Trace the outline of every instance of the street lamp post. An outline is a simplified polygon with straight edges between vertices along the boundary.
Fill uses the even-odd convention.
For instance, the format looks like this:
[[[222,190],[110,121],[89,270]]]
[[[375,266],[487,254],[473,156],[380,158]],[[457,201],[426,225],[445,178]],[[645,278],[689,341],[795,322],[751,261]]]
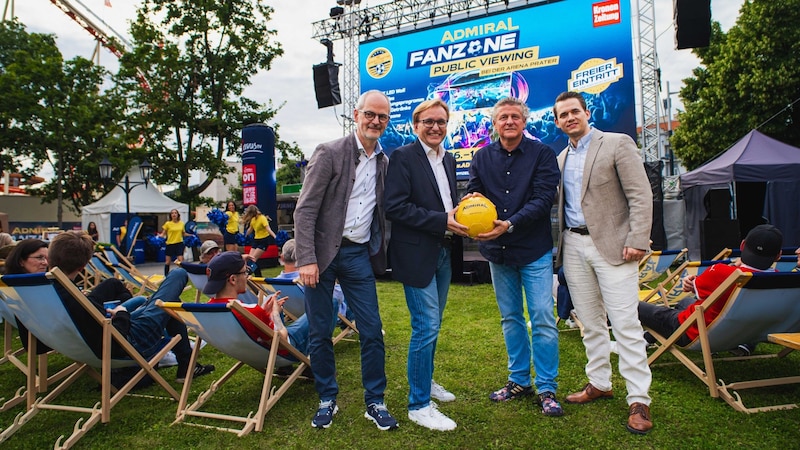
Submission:
[[[125,192],[126,200],[126,220],[130,220],[129,201],[129,194],[135,186],[144,185],[146,190],[152,171],[152,166],[146,158],[139,166],[140,174],[143,180],[144,181],[130,181],[127,172],[121,183],[114,182],[115,185],[120,187]],[[101,179],[105,182],[113,181],[112,176],[113,166],[105,156],[99,165]]]

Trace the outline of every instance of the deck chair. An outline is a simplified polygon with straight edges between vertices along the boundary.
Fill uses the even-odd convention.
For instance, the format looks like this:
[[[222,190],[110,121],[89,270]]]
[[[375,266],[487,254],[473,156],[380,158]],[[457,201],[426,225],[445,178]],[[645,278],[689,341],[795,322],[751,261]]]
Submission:
[[[793,254],[789,255],[784,254],[780,258],[773,266],[778,272],[790,272],[796,268],[798,260],[796,255]]]
[[[69,448],[77,442],[98,422],[109,423],[112,408],[147,374],[172,397],[177,400],[178,394],[155,369],[160,359],[181,339],[178,335],[165,343],[163,348],[149,360],[145,360],[112,324],[79,290],[59,269],[55,269],[45,274],[6,275],[2,277],[4,298],[9,310],[29,329],[29,342],[34,343],[38,338],[64,356],[74,361],[72,373],[62,382],[45,396],[33,400],[35,389],[34,382],[35,370],[29,365],[27,381],[28,399],[28,409],[17,416],[12,424],[0,433],[0,443],[4,442],[42,410],[53,410],[75,412],[89,415],[88,419],[78,418],[72,433],[63,443],[63,435],[56,441],[55,448]],[[89,407],[54,403],[60,395],[85,373],[101,383],[100,401]],[[76,327],[63,301],[75,301],[88,312],[103,332],[102,357],[98,357],[86,343],[81,333]],[[138,366],[141,370],[118,390],[111,385],[111,368]],[[116,342],[130,357],[123,359],[111,358],[112,342]],[[62,300],[56,285],[63,287],[71,298]]]
[[[35,390],[29,400],[27,382],[18,388],[14,394],[8,400],[0,397],[0,412],[5,412],[28,400],[33,401],[35,394],[47,391],[50,386],[66,377],[73,371],[75,367],[69,366],[48,377],[48,354],[37,354],[34,348],[23,361],[22,356],[27,350],[22,346],[14,348],[14,337],[17,327],[16,318],[6,305],[4,291],[0,289],[0,317],[3,321],[4,337],[3,355],[0,359],[0,365],[5,364],[12,365],[22,373],[27,380],[29,373],[29,366],[38,369],[33,376],[34,380],[33,385]],[[0,280],[0,288],[6,287]],[[32,357],[36,360],[31,362]]]
[[[91,262],[98,261],[108,270],[112,272],[115,278],[122,280],[135,296],[143,295],[144,296],[150,296],[156,292],[161,281],[163,281],[163,275],[156,279],[156,275],[148,277],[141,274],[137,275],[127,269],[127,267],[119,263],[115,264],[108,260],[105,254],[97,252],[92,258]]]
[[[657,285],[654,289],[640,291],[640,300],[652,303],[662,303],[666,306],[673,306],[688,296],[694,296],[694,292],[684,292],[683,287],[683,279],[689,276],[701,274],[708,268],[716,264],[730,264],[732,260],[726,259],[721,260],[695,261],[685,261]]]
[[[206,390],[200,394],[192,404],[188,405],[188,397],[192,387],[193,373],[189,370],[181,394],[174,424],[181,423],[232,432],[241,437],[253,431],[262,431],[266,414],[310,365],[310,360],[287,341],[275,335],[271,329],[248,311],[237,302],[231,302],[227,304],[167,303],[157,301],[157,305],[179,318],[197,335],[198,343],[194,348],[190,362],[190,367],[195,364],[203,340],[223,353],[235,359],[236,363]],[[257,410],[243,417],[200,410],[204,404],[235,374],[246,364],[265,375]],[[236,311],[265,334],[272,337],[270,348],[262,346],[250,337],[231,310]],[[272,384],[275,367],[291,366],[294,362],[278,354],[281,349],[285,350],[298,361],[298,365],[276,390]],[[243,424],[241,428],[229,428],[205,425],[187,421],[191,417],[200,417]]]
[[[647,257],[645,262],[639,271],[639,284],[641,288],[647,288],[649,283],[657,279],[666,273],[668,275],[670,274],[669,269],[673,264],[685,258],[688,252],[687,247],[680,250],[667,250],[651,252]]]
[[[208,298],[202,291],[207,282],[206,270],[207,266],[206,264],[181,262],[179,266],[183,268],[187,273],[189,279],[196,289],[195,303],[199,303],[204,296]],[[241,302],[248,304],[254,304],[259,302],[258,296],[250,290],[238,295],[238,297]]]
[[[672,354],[706,385],[712,398],[720,397],[737,411],[748,413],[797,408],[797,404],[777,405],[753,408],[746,407],[736,389],[744,389],[789,384],[800,383],[800,376],[760,379],[728,383],[718,378],[712,353],[730,350],[745,342],[767,342],[769,334],[799,332],[800,328],[800,273],[759,272],[747,273],[736,270],[707,298],[671,336],[664,337],[651,330],[651,334],[657,339],[658,349],[647,358],[650,366],[667,352]],[[710,324],[705,323],[703,312],[720,299],[725,292],[733,286],[733,290],[727,302],[717,318]],[[697,326],[700,336],[682,348],[675,343],[692,324]],[[727,359],[746,359],[785,356],[789,351],[783,351],[777,354],[761,355]],[[702,368],[686,354],[691,351],[702,353]]]
[[[132,255],[135,245],[135,243],[143,227],[143,223],[140,217],[136,216],[129,219],[128,229],[127,233],[125,237],[125,247],[127,251],[125,255],[126,259],[130,259]]]
[[[252,290],[258,294],[259,298],[270,295],[279,290],[281,291],[281,296],[289,297],[283,306],[284,312],[288,314],[290,318],[295,319],[305,314],[305,307],[303,286],[298,280],[294,280],[283,278],[267,278],[251,277],[248,282]],[[340,312],[336,314],[344,327],[333,339],[333,343],[335,344],[353,334],[358,332],[355,322],[350,320]]]
[[[154,274],[149,276],[142,273],[132,264],[125,258],[120,258],[121,254],[112,246],[104,248],[102,254],[105,259],[124,281],[133,285],[138,289],[142,289],[142,292],[147,292],[151,294],[155,291],[164,279],[164,275]]]

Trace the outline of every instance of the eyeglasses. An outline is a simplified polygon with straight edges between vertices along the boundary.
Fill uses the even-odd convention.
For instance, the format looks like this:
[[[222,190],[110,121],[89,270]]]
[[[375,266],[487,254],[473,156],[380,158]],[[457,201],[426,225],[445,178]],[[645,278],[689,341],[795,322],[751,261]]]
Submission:
[[[385,114],[378,114],[374,112],[365,110],[358,110],[359,112],[363,114],[368,121],[372,121],[373,120],[377,117],[380,123],[387,123],[389,120],[389,115]]]
[[[47,256],[43,256],[39,255],[41,256],[30,256],[25,259],[35,259],[41,262],[47,260]]]
[[[435,125],[437,125],[441,128],[447,127],[446,126],[448,122],[449,121],[442,119],[437,120],[429,119],[424,119],[419,121],[417,121],[423,124],[426,128],[431,128]]]
[[[248,275],[250,274],[250,270],[249,267],[239,272],[232,273],[228,276],[247,274]]]
[[[523,118],[521,115],[513,114],[508,115],[504,114],[497,117],[496,120],[499,122],[505,122],[509,120],[516,122],[523,120]]]

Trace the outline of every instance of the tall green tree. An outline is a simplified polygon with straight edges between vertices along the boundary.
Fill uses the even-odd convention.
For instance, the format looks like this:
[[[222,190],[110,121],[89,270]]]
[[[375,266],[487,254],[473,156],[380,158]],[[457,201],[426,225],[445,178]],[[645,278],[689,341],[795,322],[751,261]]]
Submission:
[[[125,148],[125,139],[119,125],[122,108],[121,100],[102,92],[100,87],[107,74],[105,70],[80,57],[65,62],[55,43],[53,36],[27,32],[21,24],[14,21],[0,23],[0,95],[4,100],[0,107],[0,145],[3,149],[4,162],[9,170],[20,170],[27,175],[37,174],[45,165],[51,166],[55,177],[42,186],[28,191],[41,196],[44,202],[58,201],[57,222],[62,223],[63,205],[78,213],[80,207],[91,202],[106,189],[101,183],[97,166],[103,154],[118,153]]]
[[[269,69],[274,58],[282,54],[282,47],[272,39],[276,32],[266,27],[273,11],[263,0],[229,0],[222,2],[183,0],[144,0],[131,27],[134,49],[121,58],[121,66],[117,79],[117,87],[129,100],[128,123],[140,132],[145,149],[154,167],[154,181],[163,184],[178,184],[177,200],[190,203],[218,176],[230,171],[223,160],[229,156],[240,156],[240,129],[247,124],[257,122],[268,123],[276,112],[271,103],[264,105],[243,96],[243,92],[258,71]],[[190,186],[191,170],[201,170],[209,176],[197,186]]]
[[[795,103],[800,97],[800,67],[798,60],[800,49],[800,0],[746,0],[742,7],[738,21],[727,33],[723,33],[718,24],[714,23],[711,44],[708,48],[692,50],[701,59],[701,66],[693,71],[694,76],[685,80],[685,85],[680,94],[687,110],[678,114],[681,125],[676,130],[671,140],[675,153],[690,171],[726,149],[754,128],[778,140],[794,145],[800,145],[800,102]]]

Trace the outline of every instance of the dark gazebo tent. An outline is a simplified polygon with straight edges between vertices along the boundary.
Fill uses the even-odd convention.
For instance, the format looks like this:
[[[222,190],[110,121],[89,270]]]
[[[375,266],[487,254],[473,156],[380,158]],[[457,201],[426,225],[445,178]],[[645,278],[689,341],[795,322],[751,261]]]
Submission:
[[[680,180],[686,208],[686,237],[691,259],[698,259],[706,239],[723,239],[728,236],[728,241],[737,241],[756,225],[765,221],[778,227],[784,233],[784,247],[800,244],[800,149],[773,139],[757,131],[753,130],[720,155],[692,171],[680,176]],[[727,217],[715,217],[707,220],[709,212],[722,211]],[[736,227],[735,239],[728,227]],[[704,224],[706,229],[703,234],[700,229]]]

